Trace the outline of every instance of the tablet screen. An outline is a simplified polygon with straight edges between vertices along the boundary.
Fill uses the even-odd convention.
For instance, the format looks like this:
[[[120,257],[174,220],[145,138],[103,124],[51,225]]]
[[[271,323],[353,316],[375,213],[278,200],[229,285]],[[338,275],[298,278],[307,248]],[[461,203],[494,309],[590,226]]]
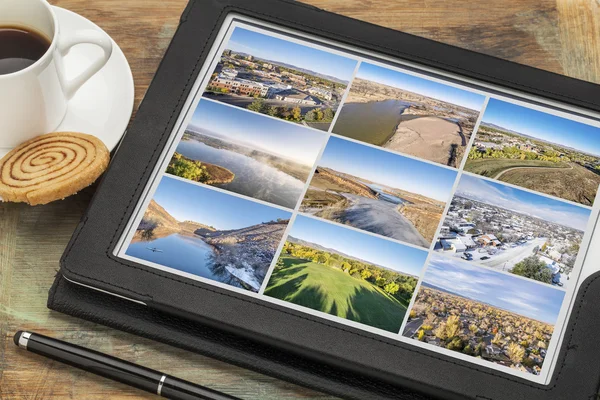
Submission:
[[[595,199],[600,182],[600,124],[578,110],[402,62],[242,18],[229,18],[224,26],[167,147],[117,253],[120,257],[410,344],[542,383],[548,381],[596,217]]]

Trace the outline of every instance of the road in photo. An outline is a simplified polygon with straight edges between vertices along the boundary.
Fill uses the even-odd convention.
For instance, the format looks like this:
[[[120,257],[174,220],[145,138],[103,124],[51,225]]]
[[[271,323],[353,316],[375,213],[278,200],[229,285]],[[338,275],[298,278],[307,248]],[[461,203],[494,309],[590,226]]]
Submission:
[[[599,128],[491,98],[488,104],[465,167],[467,171],[589,206],[593,205],[600,182],[600,132]]]
[[[485,99],[484,96],[415,76],[367,63],[362,63],[335,125],[334,132],[341,135],[454,167],[459,167]]]
[[[590,215],[589,209],[504,185],[465,174],[461,178],[436,242],[435,251],[471,262],[557,286],[565,286],[568,282],[580,249],[584,234]]]
[[[336,113],[348,85],[353,76],[357,61],[322,50],[307,44],[300,44],[277,38],[266,32],[262,33],[237,27],[234,31],[222,54],[205,91],[204,96],[211,99],[317,129],[327,131]]]
[[[290,213],[165,176],[162,180],[145,212],[127,249],[126,254],[137,259],[154,263],[179,271],[251,291],[258,292],[291,217]]]
[[[293,209],[299,201],[309,175],[318,155],[326,140],[326,134],[299,126],[268,118],[208,100],[201,100],[167,168],[167,173]]]
[[[403,335],[438,348],[442,348],[485,360],[492,363],[536,375],[540,374],[565,295],[564,291],[542,284],[470,264],[461,260],[432,255],[414,303],[410,311],[409,318],[403,330]]]
[[[394,333],[399,331],[427,256],[426,252],[308,217],[298,216],[294,223],[266,288],[265,295]]]
[[[488,251],[480,251],[472,252],[473,257],[473,261],[477,262],[483,265],[504,271],[511,271],[515,265],[519,263],[529,256],[534,253],[536,248],[541,250],[548,238],[542,237],[530,240],[513,247],[508,247],[486,260],[481,260],[481,258],[489,255]]]
[[[402,241],[418,246],[427,247],[431,244],[456,177],[456,171],[415,160],[368,146],[332,136],[328,143],[300,207],[301,211],[315,216]]]

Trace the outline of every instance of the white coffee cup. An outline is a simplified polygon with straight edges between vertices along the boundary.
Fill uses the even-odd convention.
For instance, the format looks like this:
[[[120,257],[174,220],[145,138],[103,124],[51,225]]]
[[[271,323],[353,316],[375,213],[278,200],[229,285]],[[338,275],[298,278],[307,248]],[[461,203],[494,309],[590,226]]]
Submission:
[[[12,148],[33,137],[54,131],[58,127],[65,116],[68,102],[83,84],[104,67],[112,54],[112,41],[106,34],[92,30],[84,30],[67,35],[61,34],[59,23],[51,5],[44,0],[0,0],[0,26],[20,27],[44,35],[51,43],[49,49],[38,61],[24,69],[8,74],[0,75],[0,148]],[[102,50],[102,55],[75,78],[66,79],[63,59],[74,45],[91,44],[99,46]]]

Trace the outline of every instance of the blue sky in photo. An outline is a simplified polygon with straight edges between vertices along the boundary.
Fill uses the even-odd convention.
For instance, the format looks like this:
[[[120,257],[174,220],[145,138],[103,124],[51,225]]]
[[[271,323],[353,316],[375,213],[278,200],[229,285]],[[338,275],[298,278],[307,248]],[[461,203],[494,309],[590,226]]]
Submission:
[[[360,67],[358,72],[357,77],[416,93],[472,109],[478,111],[482,108],[485,96],[429,80],[390,69],[363,62]]]
[[[334,249],[347,255],[391,269],[419,277],[426,260],[427,252],[393,242],[368,235],[336,225],[299,215],[296,219],[290,231],[290,236],[328,248]]]
[[[457,188],[456,193],[464,197],[490,204],[555,223],[585,231],[591,212],[591,210],[553,199],[468,175],[463,173]]]
[[[325,149],[322,159],[318,162],[319,166],[326,167],[377,183],[423,195],[446,203],[450,195],[457,173],[456,171],[423,162],[335,137],[331,137]]]
[[[432,255],[422,282],[436,286],[450,292],[506,310],[536,320],[552,324],[556,323],[565,293],[548,285],[538,283],[469,264],[464,262],[438,255]]]
[[[327,135],[323,132],[306,128],[297,124],[293,124],[270,118],[238,108],[203,99],[196,109],[188,127],[193,130],[206,129],[220,136],[225,137],[236,143],[264,150],[268,152],[312,167],[326,139]]]
[[[209,189],[164,176],[156,191],[153,199],[178,221],[190,220],[214,227],[219,230],[237,229],[279,219],[289,219],[292,215],[287,212]]]
[[[228,49],[238,52],[246,53],[262,59],[281,62],[292,65],[326,75],[332,76],[344,81],[349,81],[352,77],[357,61],[325,51],[273,37],[265,34],[252,31],[237,27],[234,31],[226,47]]]
[[[490,99],[483,117],[484,123],[491,123],[516,132],[550,142],[573,148],[593,155],[600,156],[600,128],[588,125],[528,108],[494,99]]]

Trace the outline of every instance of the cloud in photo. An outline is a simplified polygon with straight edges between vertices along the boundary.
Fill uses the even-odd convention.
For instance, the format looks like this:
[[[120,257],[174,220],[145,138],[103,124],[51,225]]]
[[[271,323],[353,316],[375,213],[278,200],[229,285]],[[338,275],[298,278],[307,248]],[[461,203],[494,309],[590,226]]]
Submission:
[[[493,182],[463,174],[455,194],[477,201],[503,208],[547,221],[556,223],[582,231],[585,231],[591,211],[585,208],[574,205]]]
[[[422,282],[449,292],[533,319],[555,325],[566,293],[547,285],[509,275],[442,256],[433,254]]]

